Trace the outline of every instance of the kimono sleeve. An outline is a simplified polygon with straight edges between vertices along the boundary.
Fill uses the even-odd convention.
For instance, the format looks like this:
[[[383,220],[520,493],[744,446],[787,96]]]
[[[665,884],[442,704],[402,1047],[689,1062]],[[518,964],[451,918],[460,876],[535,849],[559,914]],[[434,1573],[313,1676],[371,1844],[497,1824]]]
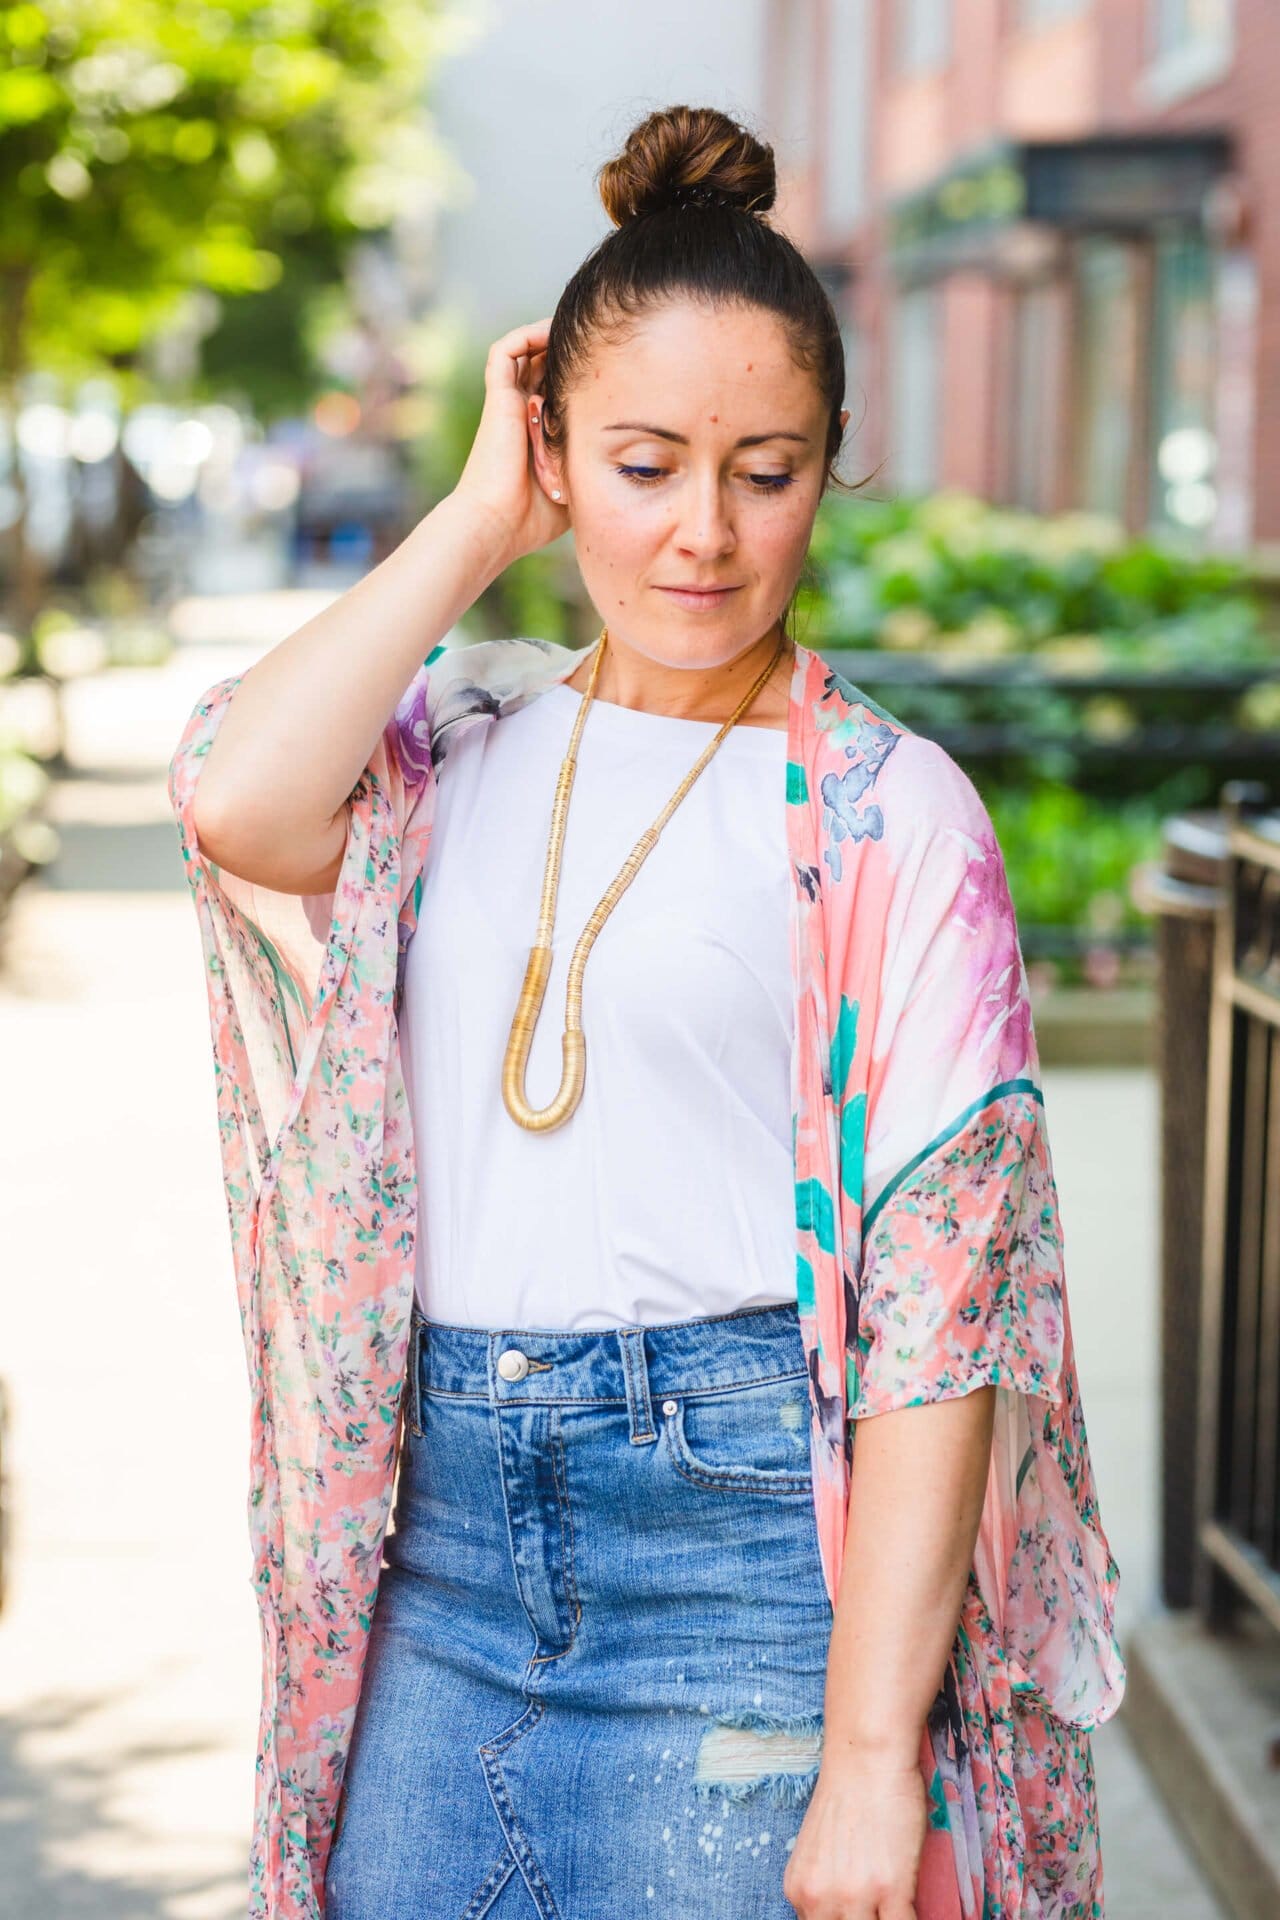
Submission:
[[[849,1418],[952,1398],[991,1383],[1053,1401],[1063,1365],[1063,1248],[1026,977],[1004,863],[986,807],[971,781],[940,747],[916,737],[898,775],[908,774],[911,826],[900,849],[886,842],[890,873],[878,1011],[868,1077],[863,1176],[864,1206],[854,1328],[848,1330]]]
[[[252,668],[214,683],[195,702],[169,763],[169,796],[199,924],[209,995],[225,1141],[239,1134],[252,1153],[252,1173],[237,1159],[237,1191],[256,1184],[295,1096],[322,988],[326,956],[341,927],[341,908],[350,915],[361,892],[368,842],[388,830],[399,842],[402,889],[413,881],[420,831],[415,822],[416,805],[431,784],[428,666],[434,653],[417,670],[382,731],[348,803],[359,819],[359,832],[349,833],[346,854],[336,889],[321,894],[289,894],[244,880],[211,860],[201,846],[194,818],[200,775],[224,715]]]

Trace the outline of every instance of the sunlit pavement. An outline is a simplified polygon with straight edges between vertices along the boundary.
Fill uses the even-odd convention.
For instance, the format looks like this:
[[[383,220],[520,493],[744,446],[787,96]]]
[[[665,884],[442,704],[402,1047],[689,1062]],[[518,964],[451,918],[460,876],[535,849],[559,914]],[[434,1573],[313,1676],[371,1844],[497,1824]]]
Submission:
[[[162,671],[110,674],[72,689],[68,705],[70,755],[78,773],[55,796],[64,854],[45,880],[18,893],[0,968],[0,1058],[3,1062],[0,1368],[14,1404],[10,1470],[15,1540],[10,1598],[0,1618],[0,1883],[6,1920],[238,1920],[245,1910],[244,1875],[258,1688],[258,1644],[247,1535],[247,1391],[217,1153],[211,1061],[197,932],[163,783],[167,759],[197,695],[309,616],[319,600],[263,596],[189,606],[186,645]],[[1156,1408],[1156,1086],[1147,1072],[1045,1071],[1050,1139],[1062,1198],[1077,1354],[1104,1519],[1122,1571],[1122,1628],[1152,1605],[1155,1578]],[[1111,1920],[1216,1920],[1219,1910],[1186,1858],[1128,1743],[1123,1712],[1095,1736]]]

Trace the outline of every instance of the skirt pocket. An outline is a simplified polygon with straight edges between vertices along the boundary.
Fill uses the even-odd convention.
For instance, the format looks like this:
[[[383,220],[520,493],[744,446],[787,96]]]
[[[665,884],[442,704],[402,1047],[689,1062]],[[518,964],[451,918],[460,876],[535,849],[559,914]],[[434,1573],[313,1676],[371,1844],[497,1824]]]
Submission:
[[[803,1372],[739,1388],[672,1396],[661,1402],[664,1443],[673,1466],[686,1480],[710,1490],[812,1497],[807,1379]]]

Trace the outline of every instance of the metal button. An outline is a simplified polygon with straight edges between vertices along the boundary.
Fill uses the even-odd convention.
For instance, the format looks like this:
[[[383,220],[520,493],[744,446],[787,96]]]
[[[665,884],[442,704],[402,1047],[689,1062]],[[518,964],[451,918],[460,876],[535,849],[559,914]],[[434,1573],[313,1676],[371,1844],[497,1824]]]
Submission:
[[[506,1381],[515,1382],[524,1378],[529,1373],[529,1359],[520,1349],[510,1348],[503,1351],[497,1362],[498,1373]]]
[[[678,1409],[678,1404],[676,1400],[672,1399],[666,1399],[663,1403],[663,1410],[664,1414],[669,1416],[675,1414]]]

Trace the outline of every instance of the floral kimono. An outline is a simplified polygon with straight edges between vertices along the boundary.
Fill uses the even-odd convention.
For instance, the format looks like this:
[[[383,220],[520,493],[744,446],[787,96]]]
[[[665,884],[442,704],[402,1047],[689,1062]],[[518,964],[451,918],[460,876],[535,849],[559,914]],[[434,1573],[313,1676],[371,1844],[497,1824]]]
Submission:
[[[998,1406],[984,1507],[957,1632],[919,1748],[930,1813],[916,1897],[919,1920],[1091,1920],[1104,1913],[1090,1729],[1116,1713],[1126,1676],[1113,1621],[1119,1573],[1101,1524],[1082,1413],[1065,1287],[1062,1236],[1023,961],[1000,851],[979,792],[944,750],[896,719],[801,645],[790,680],[785,805],[793,883],[795,1287],[809,1376],[815,1502],[825,1579],[833,1603],[840,1577],[850,1467],[859,1421],[995,1385]],[[199,848],[192,811],[201,764],[240,680],[224,679],[198,701],[172,758],[169,783],[202,939],[211,1019],[221,1153],[251,1392],[250,1524],[264,1658],[249,1913],[278,1920],[321,1920],[325,1869],[361,1681],[398,1458],[414,1259],[417,1182],[396,1025],[439,780],[460,731],[510,713],[579,666],[582,654],[537,639],[434,648],[403,695],[351,796],[345,858],[332,896],[281,895],[220,871]]]

